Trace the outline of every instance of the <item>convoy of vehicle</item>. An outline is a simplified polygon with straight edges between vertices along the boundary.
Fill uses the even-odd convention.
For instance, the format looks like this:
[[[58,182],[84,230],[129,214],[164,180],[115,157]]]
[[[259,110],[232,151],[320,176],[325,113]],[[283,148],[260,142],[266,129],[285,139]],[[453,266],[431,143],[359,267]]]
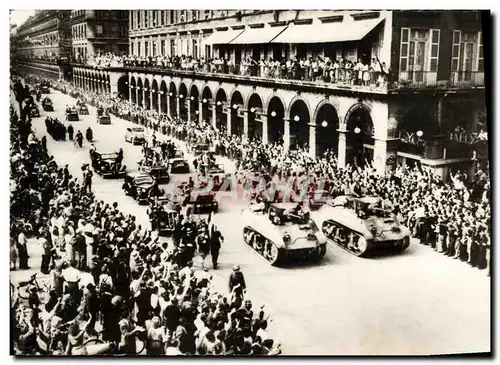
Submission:
[[[274,266],[294,260],[321,260],[326,254],[328,239],[354,256],[365,257],[382,250],[401,252],[408,248],[410,243],[410,231],[398,221],[380,197],[363,197],[343,196],[332,199],[327,190],[317,189],[307,195],[305,204],[284,201],[279,193],[272,199],[253,204],[243,211],[240,219],[243,223],[243,241]],[[195,214],[218,212],[219,206],[216,195],[227,175],[222,164],[210,163],[205,166],[201,179],[210,180],[213,188],[206,192],[202,182],[198,190],[190,188],[184,183],[181,194],[168,196],[158,184],[170,182],[170,174],[190,173],[190,166],[182,151],[177,148],[169,150],[165,159],[165,151],[157,146],[144,149],[145,158],[140,164],[138,173],[129,174],[118,159],[118,152],[92,152],[92,165],[95,172],[105,178],[124,178],[122,190],[141,204],[150,203],[154,213],[150,216],[152,229],[163,235],[171,233],[182,208],[187,208]],[[272,180],[268,173],[255,173],[244,177],[238,181],[252,189],[262,182],[268,190]],[[144,127],[128,127],[125,134],[125,141],[141,146],[146,140]],[[84,101],[78,101],[77,106],[66,109],[66,121],[79,121],[79,114],[89,114],[88,109]],[[207,144],[192,145],[189,149],[199,160],[209,149]],[[99,124],[111,124],[109,113],[100,108],[97,118]],[[52,99],[45,97],[41,104],[44,111],[54,111]],[[30,107],[31,117],[41,116],[37,106],[34,102]],[[255,200],[255,194],[250,199]]]

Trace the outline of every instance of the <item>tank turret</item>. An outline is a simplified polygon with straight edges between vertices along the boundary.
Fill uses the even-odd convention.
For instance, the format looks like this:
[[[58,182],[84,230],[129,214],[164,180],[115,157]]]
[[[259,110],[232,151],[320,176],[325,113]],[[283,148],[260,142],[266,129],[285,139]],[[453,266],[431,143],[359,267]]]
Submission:
[[[242,220],[245,224],[243,231],[244,241],[273,265],[296,259],[303,260],[320,260],[326,253],[327,238],[319,229],[314,221],[309,217],[309,213],[300,209],[297,204],[289,203],[273,203],[269,204],[259,203],[251,206],[242,212]]]
[[[390,249],[397,253],[404,251],[410,245],[410,233],[409,229],[400,224],[392,212],[392,208],[379,197],[360,197],[340,196],[322,207],[313,217],[320,223],[322,232],[337,245],[356,256],[367,256],[377,251]]]

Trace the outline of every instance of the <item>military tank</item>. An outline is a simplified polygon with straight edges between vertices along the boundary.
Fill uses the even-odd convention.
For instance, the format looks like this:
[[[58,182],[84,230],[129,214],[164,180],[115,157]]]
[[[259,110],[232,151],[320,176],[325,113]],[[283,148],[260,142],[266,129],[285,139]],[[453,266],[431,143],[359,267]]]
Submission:
[[[307,260],[320,260],[326,253],[327,238],[319,229],[314,221],[310,218],[308,213],[301,211],[297,211],[297,204],[291,203],[274,203],[266,204],[262,203],[252,205],[242,212],[242,220],[245,224],[243,231],[243,237],[244,241],[273,265],[277,265],[294,259]]]
[[[377,197],[361,197],[339,196],[321,207],[314,215],[315,219],[320,223],[322,232],[331,240],[339,246],[355,256],[365,257],[383,250],[390,250],[396,252],[401,252],[408,248],[410,241],[410,233],[409,229],[400,224],[392,213],[392,207],[385,206],[381,198]]]

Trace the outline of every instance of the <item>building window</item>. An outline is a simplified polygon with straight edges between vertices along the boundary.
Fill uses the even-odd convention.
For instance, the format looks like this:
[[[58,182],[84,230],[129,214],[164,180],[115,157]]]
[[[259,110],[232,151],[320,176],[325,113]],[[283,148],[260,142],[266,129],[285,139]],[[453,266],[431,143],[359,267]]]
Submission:
[[[174,10],[169,11],[170,13],[170,24],[174,24],[175,23],[174,14]]]
[[[144,24],[144,28],[148,28],[149,24],[148,13],[148,11],[142,11],[143,13]]]
[[[134,42],[131,42],[130,45],[130,54],[133,55],[134,55]]]
[[[421,73],[423,71],[437,71],[439,56],[439,48],[440,34],[439,30],[401,28],[400,60],[400,72],[412,71]]]
[[[198,56],[198,40],[196,39],[192,39],[192,56],[195,58],[199,57]]]
[[[197,10],[193,10],[192,9],[191,14],[192,21],[197,21],[198,19],[198,12]]]
[[[479,70],[479,66],[484,71],[483,56],[483,52],[481,32],[463,32],[458,30],[453,32],[452,60],[451,67],[451,72],[467,72]]]
[[[431,32],[430,54],[429,61],[429,70],[432,72],[437,72],[438,68],[439,56],[440,31],[440,30],[435,29],[432,29]]]
[[[175,44],[175,40],[173,39],[171,39],[170,42],[170,55],[171,57],[176,55],[175,48],[176,48]]]
[[[156,41],[153,41],[152,44],[152,57],[156,57],[157,55],[157,45]]]
[[[96,25],[96,36],[103,36],[103,26],[101,25]]]
[[[143,12],[139,10],[137,11],[136,12],[136,20],[137,24],[136,25],[136,29],[140,29],[141,27],[141,12]]]
[[[139,40],[137,43],[137,55],[140,56],[141,56],[141,43]]]
[[[180,23],[182,23],[186,21],[186,12],[188,11],[184,10],[181,10],[180,13]]]
[[[204,19],[207,20],[211,18],[212,16],[212,10],[204,10]]]
[[[166,54],[166,48],[165,50],[166,45],[166,41],[165,40],[161,40],[160,47],[160,52],[162,56]]]
[[[157,22],[156,11],[152,11],[152,26],[155,27],[157,26]]]
[[[144,44],[145,48],[145,54],[144,52],[145,57],[148,57],[149,55],[149,42],[147,41],[146,40]]]
[[[476,70],[480,72],[484,72],[483,43],[483,41],[482,32],[479,32],[478,35],[478,40],[479,38],[478,45],[477,63]]]
[[[166,17],[167,18],[166,12],[168,11],[161,11],[161,25],[166,25],[167,23]]]

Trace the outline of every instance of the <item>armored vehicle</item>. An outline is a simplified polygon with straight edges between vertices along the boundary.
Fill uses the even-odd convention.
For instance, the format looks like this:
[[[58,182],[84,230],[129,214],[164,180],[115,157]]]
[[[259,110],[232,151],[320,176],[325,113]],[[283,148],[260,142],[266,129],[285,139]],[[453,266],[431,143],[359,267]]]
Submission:
[[[385,206],[381,198],[377,197],[361,197],[339,196],[321,207],[314,215],[316,220],[321,223],[322,232],[337,245],[356,256],[369,256],[377,251],[390,249],[400,253],[410,245],[410,233],[409,229],[400,224],[392,213],[392,207]]]
[[[326,253],[327,238],[319,229],[307,212],[303,211],[300,205],[292,203],[272,203],[267,205],[262,203],[253,205],[243,211],[241,219],[245,224],[243,231],[243,237],[244,241],[273,265],[279,264],[293,259],[306,260],[320,260]]]

